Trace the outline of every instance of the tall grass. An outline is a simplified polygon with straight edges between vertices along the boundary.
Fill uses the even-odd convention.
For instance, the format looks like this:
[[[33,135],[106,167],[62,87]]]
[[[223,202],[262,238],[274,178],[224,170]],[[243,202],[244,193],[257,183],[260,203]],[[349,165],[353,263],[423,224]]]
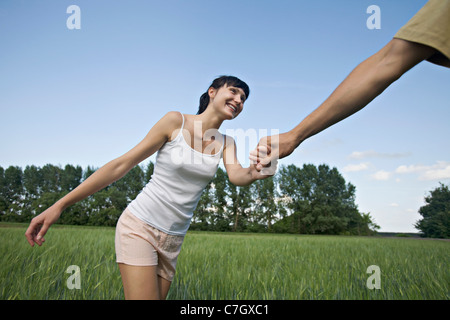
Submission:
[[[13,228],[0,228],[0,251],[1,255],[0,260],[1,265],[0,274],[0,299],[9,299],[123,299],[122,285],[119,271],[115,262],[114,243],[114,228],[94,228],[76,227],[52,228],[45,237],[46,241],[42,247],[30,247],[24,236],[25,228]],[[69,289],[67,285],[71,273],[66,273],[67,268],[72,265],[80,266],[81,290]]]
[[[448,269],[450,243],[441,241],[355,237],[318,236],[273,235],[188,234],[179,261],[176,281],[170,296],[177,299],[449,299],[450,274]],[[381,271],[381,289],[370,290],[366,285],[368,277],[367,268],[372,265],[378,265]]]
[[[310,236],[267,234],[244,234],[189,232],[186,237],[178,261],[177,273],[167,299],[379,299],[449,299],[450,274],[448,269],[450,254],[450,242],[434,240],[325,236]],[[52,227],[46,237],[46,243],[41,247],[30,248],[24,237],[25,225],[8,225],[8,229],[0,226],[0,299],[123,299],[122,285],[114,254],[114,228]],[[81,289],[68,289],[67,280],[71,274],[65,272],[70,265],[79,265],[81,273]],[[368,277],[367,268],[376,264],[380,269],[381,288],[370,290],[366,285]]]

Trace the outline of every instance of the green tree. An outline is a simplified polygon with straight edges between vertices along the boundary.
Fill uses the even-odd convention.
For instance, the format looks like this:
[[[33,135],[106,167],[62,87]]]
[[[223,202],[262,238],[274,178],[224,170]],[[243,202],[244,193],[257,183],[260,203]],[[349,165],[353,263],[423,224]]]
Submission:
[[[82,168],[79,166],[75,167],[69,164],[65,166],[64,170],[60,170],[60,189],[64,191],[71,191],[77,187],[81,182],[82,176]]]
[[[51,164],[46,164],[40,169],[40,173],[42,180],[41,187],[42,185],[42,192],[58,192],[62,190],[61,183],[61,178],[63,170],[61,168]]]
[[[82,202],[88,215],[88,225],[97,225],[114,226],[123,211],[132,199],[133,200],[140,193],[144,185],[144,172],[141,167],[142,166],[137,165],[130,170],[125,176],[103,189],[90,196]],[[95,169],[88,167],[84,175],[86,179],[93,173],[95,172]],[[84,220],[83,216],[76,218],[79,220]]]
[[[4,172],[5,171],[0,165],[0,221],[4,216],[8,207],[8,204],[6,198],[6,182]]]
[[[254,187],[254,209],[253,216],[257,225],[261,231],[261,227],[270,232],[272,231],[272,224],[276,219],[278,208],[276,199],[278,198],[278,191],[277,193],[274,177],[270,177],[262,180],[258,180],[253,183]]]
[[[424,237],[441,238],[450,238],[450,193],[449,186],[440,183],[440,186],[430,192],[429,196],[425,197],[426,204],[419,209],[419,213],[423,218],[416,223],[415,227],[422,232]]]
[[[154,164],[151,160],[147,165],[145,172],[145,175],[144,179],[147,184],[150,180],[153,174],[154,170]]]
[[[228,178],[227,182],[228,184],[229,203],[228,207],[229,211],[229,217],[231,221],[232,225],[232,231],[236,232],[239,231],[246,231],[249,223],[248,218],[248,214],[251,210],[252,202],[251,186],[237,186],[231,183]]]
[[[205,231],[210,229],[210,218],[212,210],[214,210],[212,207],[213,197],[212,182],[211,180],[205,188],[202,193],[196,208],[193,213],[193,216],[191,226],[191,230],[201,230]]]
[[[2,196],[6,209],[2,217],[2,220],[9,221],[13,221],[22,222],[24,219],[23,201],[23,173],[21,168],[16,166],[9,166],[4,172],[3,183],[4,185],[3,196]]]
[[[228,177],[226,173],[223,169],[219,167],[213,180],[212,181],[213,189],[212,196],[213,194],[212,201],[213,199],[211,214],[211,229],[215,231],[229,231],[231,223],[228,213],[227,206],[228,208],[228,182],[227,184]]]
[[[16,166],[11,166],[6,169],[4,173],[5,193],[5,197],[8,203],[10,204],[14,202],[19,200],[23,194],[23,173],[21,168]]]
[[[32,164],[31,166],[27,166],[23,172],[23,183],[24,191],[22,203],[22,208],[23,212],[24,220],[30,220],[34,216],[40,211],[39,202],[40,197],[42,193],[42,189],[41,185],[42,181],[40,169]]]
[[[109,186],[108,188],[116,187],[124,198],[126,202],[128,202],[136,198],[136,197],[141,191],[145,183],[144,179],[145,175],[144,171],[142,170],[141,166],[138,165],[134,167],[123,177]]]
[[[288,199],[286,206],[287,217],[278,223],[275,229],[279,232],[289,232],[313,234],[334,234],[357,233],[352,227],[360,227],[359,223],[363,222],[363,218],[359,212],[355,203],[355,193],[356,189],[352,184],[344,182],[345,180],[335,167],[331,169],[328,165],[322,164],[317,167],[311,164],[305,164],[301,169],[294,165],[284,166],[279,169],[279,186],[282,198]]]
[[[32,200],[36,199],[41,193],[42,189],[41,185],[42,181],[41,173],[39,168],[33,165],[29,166],[26,166],[26,167],[23,173],[23,184],[26,198]]]
[[[97,170],[97,168],[89,166],[87,167],[86,168],[83,173],[83,179],[82,177],[83,182],[85,180]]]
[[[306,216],[307,210],[308,212],[312,193],[312,180],[307,178],[308,174],[308,170],[311,170],[311,166],[304,166],[303,170],[292,164],[287,166],[281,166],[278,172],[278,182],[281,194],[285,199],[289,199],[286,203],[285,209],[286,211],[286,217],[278,222],[274,227],[277,232],[303,233],[307,233],[306,225],[302,221]]]

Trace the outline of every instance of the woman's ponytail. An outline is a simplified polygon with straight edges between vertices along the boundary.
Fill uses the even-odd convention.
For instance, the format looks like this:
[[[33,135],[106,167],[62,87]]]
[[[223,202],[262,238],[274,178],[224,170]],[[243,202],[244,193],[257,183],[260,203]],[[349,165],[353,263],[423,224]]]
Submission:
[[[197,114],[197,115],[203,113],[206,109],[209,104],[210,99],[209,96],[208,92],[205,92],[200,98],[199,104],[199,108]]]

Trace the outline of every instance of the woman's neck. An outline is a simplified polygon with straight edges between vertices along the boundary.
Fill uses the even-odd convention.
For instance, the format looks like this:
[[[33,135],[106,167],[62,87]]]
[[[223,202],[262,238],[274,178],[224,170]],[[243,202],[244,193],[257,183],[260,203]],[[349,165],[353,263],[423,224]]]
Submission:
[[[219,129],[224,120],[223,118],[222,118],[211,110],[211,112],[207,108],[204,112],[199,115],[196,115],[196,120],[201,121],[202,123],[202,129],[205,131],[209,129]]]

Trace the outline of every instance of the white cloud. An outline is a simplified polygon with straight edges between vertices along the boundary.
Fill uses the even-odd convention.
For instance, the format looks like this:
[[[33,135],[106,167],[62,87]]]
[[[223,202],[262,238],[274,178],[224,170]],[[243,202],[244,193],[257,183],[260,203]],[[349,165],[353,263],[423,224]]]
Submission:
[[[427,168],[426,166],[418,165],[411,165],[407,166],[405,165],[401,165],[394,171],[397,173],[402,174],[418,172],[428,169]]]
[[[399,207],[399,204],[397,203],[392,203],[390,204],[389,205],[389,206],[394,207]]]
[[[391,172],[383,171],[385,170],[381,170],[371,175],[372,178],[376,180],[387,180],[391,177],[392,173]]]
[[[359,159],[370,158],[398,158],[407,157],[411,155],[412,154],[408,152],[400,153],[383,153],[372,150],[368,150],[370,151],[355,151],[350,154],[349,158],[352,159]]]
[[[435,169],[427,170],[423,175],[418,178],[421,180],[437,180],[450,179],[450,163],[443,168],[441,169]]]
[[[355,164],[351,164],[346,166],[343,168],[343,172],[356,172],[366,170],[369,168],[369,163],[367,162],[365,163]]]
[[[395,171],[396,173],[401,174],[420,173],[419,180],[435,180],[450,179],[450,162],[442,161],[437,161],[437,163],[433,165],[408,165],[410,166],[403,165],[399,166]]]

